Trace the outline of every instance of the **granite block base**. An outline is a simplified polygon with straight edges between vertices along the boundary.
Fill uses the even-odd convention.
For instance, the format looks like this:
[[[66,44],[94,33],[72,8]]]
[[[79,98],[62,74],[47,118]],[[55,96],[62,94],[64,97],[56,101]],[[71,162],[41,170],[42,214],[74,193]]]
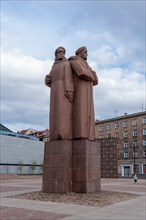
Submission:
[[[42,188],[42,192],[47,193],[64,193],[71,192],[72,190],[72,141],[64,140],[60,140],[58,141],[54,141],[46,142],[45,145],[44,159],[43,174]]]
[[[101,190],[101,186],[100,157],[100,143],[96,141],[80,140],[76,140],[78,141],[73,141],[72,156],[72,191],[78,193],[92,193],[97,192]]]

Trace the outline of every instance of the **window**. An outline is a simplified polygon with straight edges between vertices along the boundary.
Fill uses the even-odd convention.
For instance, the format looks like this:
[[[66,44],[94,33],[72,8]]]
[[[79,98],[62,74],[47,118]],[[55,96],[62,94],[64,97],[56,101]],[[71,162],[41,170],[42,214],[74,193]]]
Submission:
[[[128,137],[128,131],[124,131],[123,136],[124,137]]]
[[[143,157],[146,157],[146,150],[144,150],[143,153]]]
[[[119,138],[119,133],[115,133],[115,137],[118,138]]]
[[[139,164],[135,164],[135,166],[133,166],[133,171],[136,171],[133,173],[137,173],[138,175],[139,171]]]
[[[120,152],[118,152],[118,159],[120,159]]]
[[[135,120],[132,120],[132,125],[135,126],[138,124],[137,121],[137,119],[133,119]]]
[[[117,121],[115,124],[115,128],[118,129],[119,127],[119,123]]]
[[[107,138],[111,138],[111,134],[107,134]]]
[[[146,164],[143,164],[143,173],[146,173]]]
[[[138,130],[134,130],[133,132],[133,136],[138,136]]]
[[[100,126],[99,129],[99,131],[103,131],[103,126]]]
[[[117,148],[120,148],[120,144],[117,144]]]
[[[138,147],[138,143],[137,140],[134,140],[133,142],[133,146],[136,147]]]
[[[111,129],[111,125],[109,123],[107,126],[107,130],[110,130]]]
[[[133,152],[133,157],[137,158],[138,156],[138,152]]]
[[[133,147],[133,152],[138,152],[138,148],[137,147]]]
[[[124,142],[124,147],[128,147],[129,145],[127,141]]]
[[[103,135],[99,135],[99,139],[103,139]]]
[[[143,124],[146,124],[146,118],[143,118]]]
[[[128,122],[126,121],[123,122],[123,127],[128,127]]]
[[[143,146],[146,146],[146,140],[143,140]]]
[[[146,135],[146,128],[144,128],[143,131],[143,135]]]
[[[129,153],[127,152],[124,153],[124,158],[129,158]]]

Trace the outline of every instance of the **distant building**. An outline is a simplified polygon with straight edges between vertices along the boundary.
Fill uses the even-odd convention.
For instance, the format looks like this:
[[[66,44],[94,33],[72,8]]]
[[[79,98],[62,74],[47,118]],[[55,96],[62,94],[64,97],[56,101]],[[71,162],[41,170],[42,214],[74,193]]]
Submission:
[[[0,124],[0,135],[4,135],[16,137],[29,139],[36,140],[37,140],[37,137],[29,135],[26,134],[22,132],[22,133],[17,132],[17,133],[12,131],[6,127],[4,125]]]
[[[5,125],[0,124],[0,131],[2,131],[13,132],[11,130],[4,126]]]
[[[39,174],[42,173],[42,169],[44,153],[44,143],[40,142],[38,138],[36,136],[28,135],[29,134],[24,132],[20,133],[13,132],[9,129],[4,126],[4,125],[0,124],[0,132],[1,150],[0,173],[20,173],[20,168],[24,169],[23,170],[22,174],[28,174],[32,173],[31,166],[32,168],[32,164],[35,164],[35,174]]]
[[[96,120],[96,135],[97,139],[110,138],[116,137],[118,141],[117,143],[118,153],[118,171],[119,175],[124,176],[131,176],[135,173],[136,173],[140,175],[146,174],[146,111],[145,111],[137,113],[132,114],[128,114],[126,112],[123,116],[99,121],[100,120]]]
[[[31,168],[34,163],[35,165],[35,174],[41,174],[42,172],[43,161],[44,155],[44,143],[40,141],[38,141],[36,137],[33,137],[33,139],[27,135],[14,133],[11,132],[12,134],[13,135],[3,134],[0,133],[1,150],[0,151],[1,155],[0,166],[0,173],[5,173],[10,174],[8,173],[23,174],[32,174],[32,170]],[[22,173],[20,168],[23,168]]]
[[[33,134],[33,133],[37,131],[31,128],[28,129],[18,131],[18,133],[29,135]]]
[[[46,142],[50,140],[49,131],[49,129],[44,129],[46,130],[37,131],[32,133],[32,135],[37,137],[40,141],[42,141]]]
[[[43,142],[49,141],[49,129],[47,129],[39,131],[29,128],[30,129],[22,130],[18,131],[19,134],[24,134],[36,137],[37,138],[41,141],[45,141]]]

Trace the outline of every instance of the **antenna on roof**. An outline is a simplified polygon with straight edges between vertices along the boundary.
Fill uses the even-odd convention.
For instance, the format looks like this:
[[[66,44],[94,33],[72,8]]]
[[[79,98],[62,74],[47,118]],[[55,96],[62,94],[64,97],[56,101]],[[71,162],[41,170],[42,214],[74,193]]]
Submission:
[[[116,118],[117,116],[118,110],[116,109],[115,108]]]
[[[143,113],[143,104],[141,104],[141,107]]]

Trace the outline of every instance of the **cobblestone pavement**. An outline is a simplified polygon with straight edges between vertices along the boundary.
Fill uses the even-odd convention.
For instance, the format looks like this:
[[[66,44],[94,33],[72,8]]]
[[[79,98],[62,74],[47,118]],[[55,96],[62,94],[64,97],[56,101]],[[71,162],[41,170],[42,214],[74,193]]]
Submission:
[[[97,207],[92,207],[79,205],[48,202],[32,200],[21,199],[11,198],[6,197],[11,196],[29,192],[37,191],[41,190],[42,178],[41,176],[28,176],[6,175],[1,175],[1,185],[0,189],[1,193],[1,210],[0,219],[3,220],[66,220],[108,220],[106,219],[115,220],[146,220],[146,213],[145,209],[146,205],[146,180],[139,179],[137,183],[135,184],[132,179],[102,179],[101,182],[102,190],[116,191],[121,192],[129,192],[141,195],[139,197],[118,203],[101,208]]]

